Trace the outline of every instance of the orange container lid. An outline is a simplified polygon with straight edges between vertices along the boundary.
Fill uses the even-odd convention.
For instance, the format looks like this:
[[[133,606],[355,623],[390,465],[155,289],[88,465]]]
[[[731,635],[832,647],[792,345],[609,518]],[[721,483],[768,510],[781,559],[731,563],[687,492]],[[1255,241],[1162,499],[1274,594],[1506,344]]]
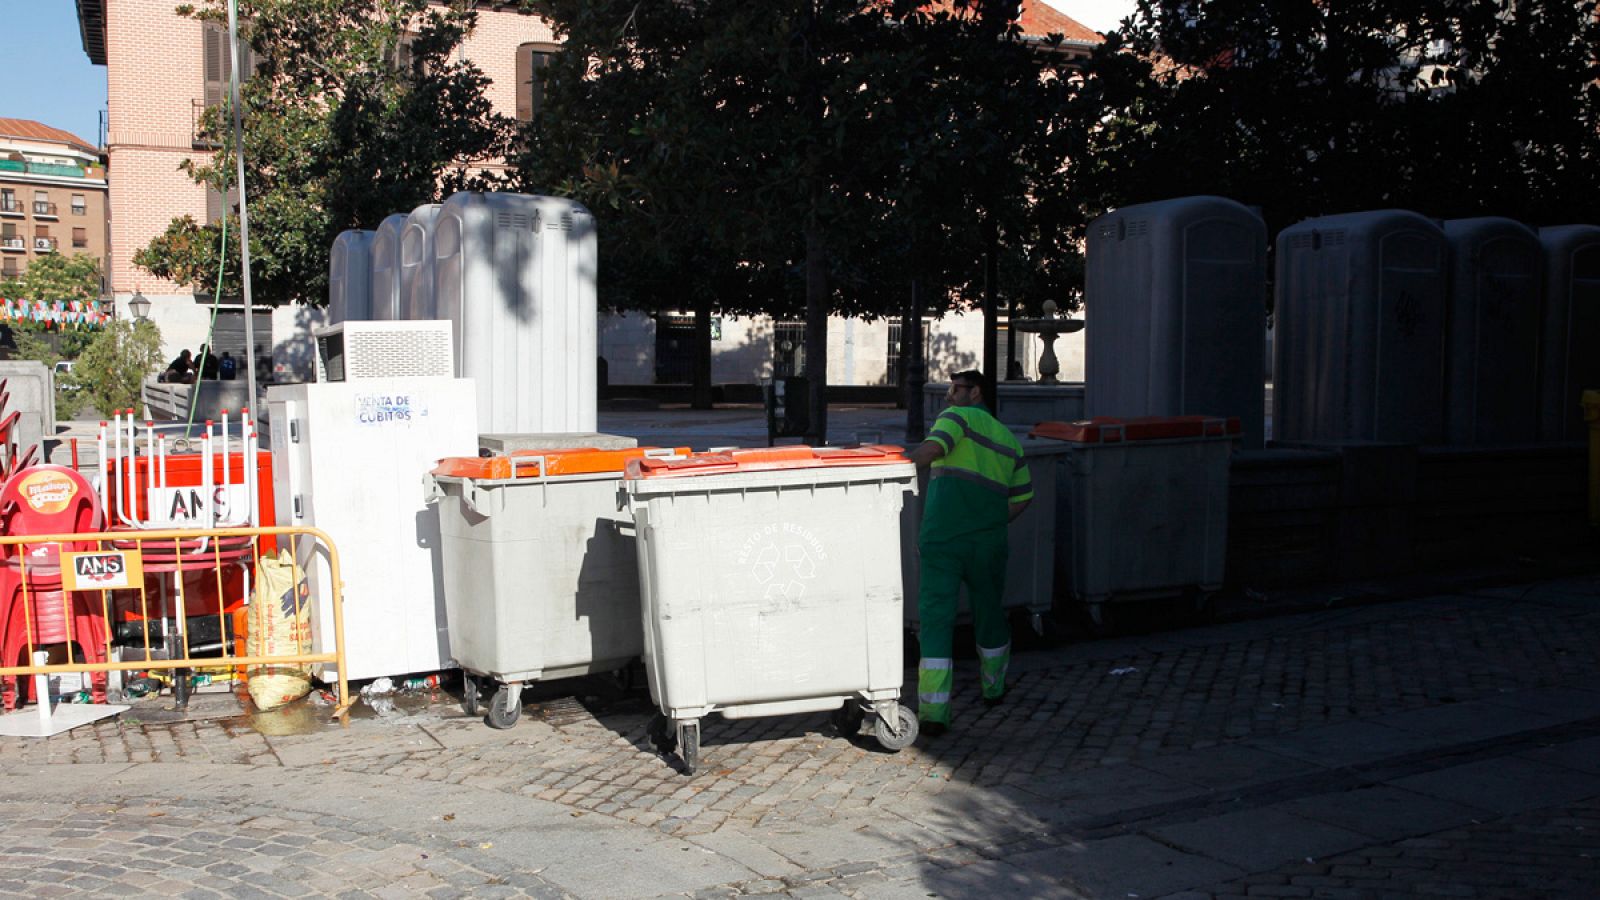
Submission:
[[[630,479],[687,476],[790,469],[829,468],[882,465],[908,462],[902,447],[891,445],[870,445],[853,448],[814,448],[806,446],[736,449],[690,456],[681,459],[643,458],[628,463],[625,477]]]
[[[526,449],[514,451],[510,454],[487,457],[451,457],[440,460],[431,474],[486,480],[623,472],[630,459],[684,457],[691,452],[687,447],[673,448],[637,447],[628,449],[565,448],[553,450]]]
[[[1113,417],[1099,417],[1071,422],[1041,422],[1029,433],[1030,437],[1047,438],[1082,444],[1096,444],[1188,438],[1232,438],[1242,433],[1239,417],[1214,417],[1198,415],[1123,418]]]

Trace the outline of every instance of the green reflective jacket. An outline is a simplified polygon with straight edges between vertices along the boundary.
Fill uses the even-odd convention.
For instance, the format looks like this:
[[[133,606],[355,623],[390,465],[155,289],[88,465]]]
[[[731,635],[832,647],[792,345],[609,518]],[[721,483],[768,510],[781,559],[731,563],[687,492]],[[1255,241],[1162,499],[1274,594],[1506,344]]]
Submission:
[[[1010,505],[1032,499],[1031,479],[1020,444],[1008,429],[981,406],[949,407],[939,415],[927,438],[940,444],[946,453],[933,463],[919,540],[930,543],[950,540],[970,533],[1006,528]]]

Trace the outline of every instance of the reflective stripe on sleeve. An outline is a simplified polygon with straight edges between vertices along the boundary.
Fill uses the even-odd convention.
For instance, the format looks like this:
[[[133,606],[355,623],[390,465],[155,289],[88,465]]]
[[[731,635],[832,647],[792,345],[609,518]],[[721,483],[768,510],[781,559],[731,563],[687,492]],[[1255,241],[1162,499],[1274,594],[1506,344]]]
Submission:
[[[1008,495],[1010,490],[1006,484],[988,478],[976,472],[950,464],[932,468],[930,478],[953,477],[972,482],[986,489],[999,494]]]

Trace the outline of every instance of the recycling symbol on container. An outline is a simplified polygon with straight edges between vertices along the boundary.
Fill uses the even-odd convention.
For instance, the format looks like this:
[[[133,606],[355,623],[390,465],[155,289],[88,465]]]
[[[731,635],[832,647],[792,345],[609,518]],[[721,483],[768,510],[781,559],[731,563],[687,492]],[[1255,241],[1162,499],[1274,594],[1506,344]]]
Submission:
[[[764,606],[769,612],[794,608],[803,599],[808,583],[816,578],[819,555],[813,545],[817,544],[814,537],[802,530],[792,532],[786,528],[782,534],[764,536],[767,538],[752,555],[752,575],[763,593]]]

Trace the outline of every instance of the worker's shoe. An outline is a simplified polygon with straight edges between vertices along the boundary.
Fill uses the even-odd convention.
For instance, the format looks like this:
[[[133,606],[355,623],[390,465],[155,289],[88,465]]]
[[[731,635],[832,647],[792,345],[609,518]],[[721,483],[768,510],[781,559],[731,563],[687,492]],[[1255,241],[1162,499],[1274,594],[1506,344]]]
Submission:
[[[940,722],[929,721],[920,723],[919,728],[919,733],[922,737],[931,738],[937,738],[942,736],[947,733],[949,727],[946,723]]]
[[[983,696],[982,701],[987,708],[992,708],[1000,706],[1004,703],[1005,695],[1001,694],[993,697]]]

